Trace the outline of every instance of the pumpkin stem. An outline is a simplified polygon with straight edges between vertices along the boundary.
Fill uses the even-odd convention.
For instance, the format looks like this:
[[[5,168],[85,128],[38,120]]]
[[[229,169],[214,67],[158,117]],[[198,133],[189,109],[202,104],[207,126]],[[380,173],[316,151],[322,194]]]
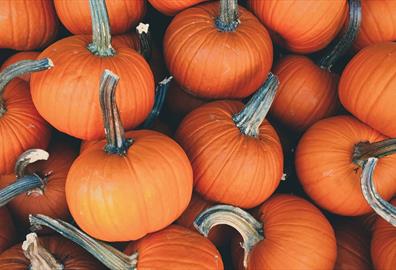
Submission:
[[[355,145],[355,146],[353,154],[353,162],[359,166],[363,166],[364,162],[368,160],[368,158],[373,157],[380,158],[396,153],[396,139],[388,139],[381,141],[372,143],[368,142],[361,142]]]
[[[169,88],[170,83],[173,78],[174,77],[170,76],[159,82],[156,88],[156,94],[154,106],[150,114],[146,119],[142,126],[143,129],[147,129],[151,127],[154,122],[158,117],[163,107],[165,100],[166,95]]]
[[[216,18],[215,24],[217,29],[222,32],[232,32],[236,30],[240,22],[238,18],[239,17],[238,10],[238,0],[220,0],[220,13],[219,17]]]
[[[51,253],[50,253],[41,245],[36,233],[30,233],[26,235],[26,240],[22,244],[22,249],[26,258],[30,260],[30,265],[29,269],[34,270],[63,270],[64,266],[58,263]]]
[[[33,229],[41,229],[41,226],[45,226],[50,228],[80,246],[95,257],[107,267],[112,270],[137,270],[137,259],[138,255],[136,252],[129,256],[123,253],[109,245],[101,241],[94,239],[70,224],[58,219],[54,219],[44,215],[39,214],[35,215],[30,215],[29,219]]]
[[[277,77],[270,72],[266,81],[262,87],[256,92],[246,105],[242,111],[238,113],[233,115],[233,120],[236,125],[242,133],[248,136],[257,137],[259,134],[259,128],[261,124],[264,120],[270,108],[275,97],[279,82]]]
[[[126,139],[124,129],[122,125],[118,109],[116,104],[115,93],[116,88],[119,80],[119,77],[110,71],[106,69],[101,77],[99,93],[101,110],[102,110],[103,119],[107,143],[105,147],[105,151],[110,154],[115,154],[124,155],[132,143],[132,139]]]
[[[54,66],[52,61],[48,58],[37,60],[23,60],[13,64],[3,70],[0,74],[0,118],[6,111],[5,105],[1,97],[4,91],[7,84],[12,80],[17,77],[26,73],[36,72],[48,69]]]
[[[248,257],[251,250],[257,243],[264,239],[263,232],[263,225],[248,213],[240,208],[229,205],[217,205],[205,210],[198,215],[194,222],[194,227],[202,234],[207,237],[210,231],[214,226],[223,224],[231,226],[239,232],[243,239],[243,243],[240,244],[244,250],[244,259],[243,263],[245,268],[247,268]]]
[[[366,200],[373,210],[380,216],[384,219],[391,224],[396,227],[396,208],[391,204],[386,201],[377,193],[373,179],[374,170],[378,161],[378,159],[374,157],[370,157],[366,162],[364,162],[362,175],[361,178],[361,186],[362,192]]]
[[[89,0],[90,8],[92,23],[92,43],[88,44],[88,49],[94,54],[102,57],[111,56],[115,55],[115,51],[111,44],[111,32],[107,10],[105,0]]]
[[[138,35],[140,45],[138,51],[146,60],[146,61],[150,61],[152,52],[151,41],[151,35],[149,29],[149,24],[145,24],[141,22],[136,28],[136,31]]]
[[[47,160],[49,156],[48,152],[40,149],[31,149],[21,154],[17,160],[15,168],[15,172],[17,179],[15,182],[0,190],[0,207],[5,205],[14,198],[22,193],[31,192],[39,188],[39,193],[42,194],[42,190],[46,183],[46,180],[41,178],[36,174],[29,175],[25,175],[25,168],[30,164],[40,160]]]
[[[339,58],[347,52],[352,45],[357,36],[359,32],[362,17],[361,12],[361,0],[348,0],[349,4],[349,20],[347,28],[345,32],[329,53],[319,60],[319,64],[320,68],[325,69],[329,71]]]

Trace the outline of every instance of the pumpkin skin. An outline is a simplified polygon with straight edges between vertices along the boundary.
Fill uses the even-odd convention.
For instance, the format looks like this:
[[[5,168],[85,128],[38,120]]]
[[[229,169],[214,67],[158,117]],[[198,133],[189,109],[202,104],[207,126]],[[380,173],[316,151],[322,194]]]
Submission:
[[[185,9],[202,2],[209,1],[207,0],[185,0],[181,1],[167,0],[148,0],[151,5],[157,10],[162,13],[168,16],[173,16],[177,14],[179,12]]]
[[[98,93],[100,77],[104,69],[111,69],[119,75],[120,79],[116,97],[119,110],[124,127],[128,129],[138,126],[147,117],[151,110],[154,102],[154,78],[149,66],[145,60],[136,52],[124,46],[113,46],[116,51],[116,55],[107,57],[97,57],[86,48],[91,41],[91,37],[80,35],[65,38],[56,42],[41,53],[40,57],[48,57],[54,62],[54,68],[43,72],[39,76],[31,75],[31,91],[34,104],[39,112],[52,126],[69,135],[86,140],[100,139],[104,137],[103,122],[99,104],[99,97]]]
[[[35,1],[27,0],[2,0],[1,2],[0,19],[0,32],[2,36],[0,40],[0,48],[7,48],[17,50],[32,50],[43,47],[56,37],[58,24],[52,0],[39,0]]]
[[[36,60],[38,56],[40,53],[39,52],[31,51],[27,51],[25,52],[19,52],[15,54],[10,57],[4,62],[0,68],[0,72],[4,70],[4,69],[12,64],[13,64],[22,60]],[[27,73],[20,76],[18,77],[21,79],[27,82],[31,81],[30,80],[30,73]]]
[[[253,14],[239,6],[239,16],[240,24],[234,32],[221,32],[216,28],[214,20],[219,14],[219,1],[190,8],[178,14],[169,25],[164,36],[164,56],[168,69],[178,83],[188,92],[196,96],[206,98],[244,98],[256,91],[266,79],[272,64],[273,52],[271,40],[267,31]]]
[[[114,1],[105,0],[112,34],[120,34],[125,33],[137,24],[144,16],[146,12],[146,5],[145,0],[118,0]],[[75,0],[71,1],[67,0],[54,0],[55,8],[58,16],[62,23],[69,31],[75,35],[86,34],[92,34],[92,25],[89,2],[84,0]]]
[[[365,48],[358,53],[347,65],[342,74],[339,85],[339,95],[342,105],[358,119],[389,137],[396,137],[396,124],[394,120],[396,116],[396,112],[394,109],[394,103],[396,83],[396,68],[394,64],[396,60],[396,43],[389,42],[373,45]],[[375,89],[375,93],[373,95],[373,89]]]
[[[173,140],[158,132],[146,130],[138,130],[125,133],[127,138],[133,138],[134,141],[125,156],[109,155],[103,151],[105,140],[93,143],[83,151],[73,164],[68,175],[66,185],[66,196],[68,205],[73,218],[84,231],[95,238],[107,241],[121,241],[136,240],[151,232],[157,231],[167,226],[177,219],[186,208],[191,198],[192,188],[192,169],[187,157],[181,148]]]
[[[19,78],[15,78],[6,86],[2,98],[5,103],[6,113],[0,117],[0,175],[8,174],[13,172],[14,165],[19,155],[29,149],[34,148],[46,149],[49,143],[51,132],[50,128],[43,118],[39,114],[33,104],[29,89],[29,84]]]
[[[281,144],[275,130],[266,119],[260,126],[258,138],[243,135],[233,121],[231,116],[243,109],[243,103],[236,101],[219,101],[206,104],[194,110],[184,118],[176,132],[176,139],[186,152],[191,162],[194,174],[194,189],[206,199],[245,208],[251,208],[257,206],[270,196],[279,184],[283,171],[283,156]]]
[[[362,21],[360,30],[354,45],[357,49],[361,49],[367,46],[377,43],[388,41],[392,41],[396,40],[396,19],[393,15],[396,11],[396,2],[392,0],[373,1],[367,0],[361,1],[362,9]]]
[[[215,269],[220,270],[224,268],[220,253],[210,241],[197,233],[177,225],[172,225],[163,230],[149,235],[127,246],[124,253],[130,255],[137,251],[138,257],[137,269],[157,269],[170,270],[174,269],[209,270]]]
[[[43,247],[53,255],[56,260],[64,266],[64,269],[95,269],[102,270],[106,269],[105,267],[84,250],[65,238],[54,236],[49,237],[39,237],[42,248]],[[0,256],[0,270],[24,270],[29,269],[30,264],[30,260],[25,257],[22,248],[22,243],[20,243],[3,252]]]
[[[348,8],[347,1],[343,0],[330,1],[324,0],[285,1],[267,0],[268,1],[256,0],[249,0],[248,4],[253,12],[270,31],[275,42],[293,52],[300,53],[311,53],[319,50],[327,46],[336,36],[342,27],[347,13]]]
[[[270,109],[270,115],[288,127],[299,131],[303,131],[319,120],[334,115],[340,106],[338,99],[337,89],[339,76],[326,70],[320,68],[311,60],[306,56],[291,55],[280,60],[275,67],[273,71],[275,75],[279,77],[280,83],[276,97]]]
[[[296,152],[295,161],[297,174],[302,185],[305,191],[318,205],[327,210],[340,215],[355,216],[370,213],[372,210],[364,198],[360,186],[361,168],[352,162],[352,155],[354,150],[354,146],[360,142],[375,142],[387,139],[382,134],[361,122],[351,116],[335,116],[318,122],[308,129],[299,142]],[[374,175],[377,190],[386,200],[390,199],[396,190],[396,186],[394,182],[396,178],[396,169],[393,165],[396,161],[396,156],[391,155],[380,159],[376,168]]]
[[[5,207],[0,207],[0,254],[5,250],[9,248],[14,242],[16,238],[16,232],[13,221],[10,214],[9,213],[8,209]]]

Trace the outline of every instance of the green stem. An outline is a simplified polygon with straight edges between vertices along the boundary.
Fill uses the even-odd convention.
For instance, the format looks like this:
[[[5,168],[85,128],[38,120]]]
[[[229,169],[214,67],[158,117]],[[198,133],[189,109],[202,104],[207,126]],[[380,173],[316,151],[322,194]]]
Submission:
[[[23,60],[13,64],[4,69],[0,74],[0,118],[6,111],[5,105],[1,97],[7,84],[12,80],[17,77],[26,73],[36,72],[49,69],[54,66],[52,61],[48,58],[37,60]]]
[[[58,219],[53,219],[44,215],[39,214],[29,216],[30,223],[34,229],[41,229],[41,226],[45,226],[57,232],[66,238],[72,241],[90,253],[107,267],[112,270],[137,270],[137,260],[138,254],[135,253],[129,256],[121,252],[109,245],[103,242],[94,239],[70,224]]]
[[[202,234],[207,237],[212,228],[217,225],[227,225],[232,227],[240,233],[243,239],[242,246],[244,250],[244,259],[243,263],[245,268],[247,268],[248,258],[250,252],[257,243],[264,239],[263,232],[263,225],[248,213],[240,208],[228,205],[218,205],[207,209],[198,215],[194,222],[195,228]]]
[[[108,70],[105,70],[101,78],[99,91],[100,103],[102,111],[104,125],[107,143],[105,147],[105,151],[110,154],[114,154],[125,155],[132,143],[132,139],[126,139],[124,129],[122,125],[118,109],[116,104],[115,93],[116,88],[119,80],[119,77]]]
[[[276,76],[271,73],[270,72],[266,81],[262,87],[256,92],[246,105],[242,111],[234,115],[233,116],[233,120],[236,125],[242,133],[248,136],[257,137],[259,134],[259,128],[261,124],[264,120],[270,108],[275,97],[279,82]]]
[[[105,0],[89,0],[90,8],[92,23],[92,43],[88,44],[88,49],[94,54],[102,57],[111,56],[115,55],[115,51],[111,44],[111,32],[110,28],[109,19],[106,7]]]
[[[319,60],[319,64],[320,68],[325,69],[329,71],[339,58],[347,52],[352,45],[358,34],[360,28],[362,15],[361,12],[361,0],[349,0],[349,20],[348,24],[347,29],[340,39],[329,53],[321,59]]]
[[[149,24],[145,24],[141,22],[136,28],[136,31],[138,35],[140,44],[138,52],[145,58],[148,63],[151,60],[152,50],[151,43],[152,43],[151,39],[151,35],[149,29]]]
[[[380,158],[396,153],[396,139],[387,139],[382,141],[372,143],[368,142],[361,142],[355,145],[353,156],[353,162],[361,167],[370,157]]]
[[[370,158],[363,164],[363,170],[361,178],[361,188],[364,196],[366,200],[373,210],[380,216],[384,219],[391,224],[396,227],[396,208],[391,204],[386,201],[378,194],[376,190],[375,185],[373,178],[374,170],[378,161],[378,158]]]
[[[238,0],[220,0],[220,13],[219,17],[216,18],[215,24],[217,29],[222,32],[231,32],[236,31],[237,28],[240,22],[239,21],[238,16],[239,18],[238,9]]]

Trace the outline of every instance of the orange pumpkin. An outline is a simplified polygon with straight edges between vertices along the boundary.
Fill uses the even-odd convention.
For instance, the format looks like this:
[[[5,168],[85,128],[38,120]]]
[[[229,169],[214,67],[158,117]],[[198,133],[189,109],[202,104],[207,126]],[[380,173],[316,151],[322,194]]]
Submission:
[[[119,78],[106,70],[101,81],[100,95],[105,125],[106,139],[92,144],[82,152],[73,164],[68,175],[66,185],[66,197],[71,214],[78,225],[87,233],[98,239],[109,241],[125,241],[138,239],[151,232],[157,231],[171,224],[186,208],[191,198],[192,188],[192,169],[187,157],[179,145],[168,137],[158,132],[146,130],[129,131],[125,135],[119,116],[114,97],[115,93],[115,86]]]
[[[173,16],[177,14],[179,12],[185,9],[202,2],[209,1],[207,0],[185,0],[181,1],[167,0],[148,0],[151,5],[160,12],[168,16]]]
[[[242,7],[238,7],[237,0],[222,0],[218,2],[207,3],[187,9],[176,16],[167,28],[164,38],[164,58],[170,72],[183,89],[196,96],[207,98],[243,98],[248,96],[263,84],[272,64],[273,53],[271,40],[267,31],[254,15]]]
[[[242,250],[238,247],[239,252],[233,252],[238,254],[238,269],[258,270],[267,269],[333,269],[336,259],[336,241],[332,227],[323,214],[315,206],[301,198],[290,195],[274,195],[256,210],[257,220],[246,212],[236,207],[225,205],[215,206],[204,211],[195,221],[195,225],[202,234],[207,235],[213,226],[224,224],[234,227],[243,237],[242,246],[245,252],[244,257]]]
[[[6,67],[10,66],[10,65],[23,60],[36,60],[38,57],[40,53],[39,52],[31,51],[26,51],[24,52],[19,52],[15,54],[10,57],[4,62],[0,68],[0,72],[3,71]],[[29,82],[30,80],[30,73],[26,73],[19,76],[19,78],[25,81]]]
[[[389,137],[396,137],[396,123],[394,120],[396,116],[396,111],[394,108],[394,104],[396,81],[395,72],[396,74],[396,67],[394,64],[396,60],[396,43],[389,42],[385,43],[377,44],[365,48],[352,58],[344,70],[341,77],[339,85],[339,95],[341,102],[348,111],[365,123]]]
[[[361,165],[369,156],[382,156],[381,147],[377,147],[374,143],[384,141],[387,137],[351,116],[337,116],[322,120],[313,125],[302,137],[297,147],[295,159],[296,170],[300,181],[305,191],[318,205],[327,210],[340,215],[355,216],[369,213],[371,209],[364,197],[360,188]],[[396,193],[396,187],[394,183],[396,178],[396,169],[393,165],[396,161],[396,156],[387,156],[380,159],[375,175],[375,180],[378,191],[385,199],[389,199]]]
[[[380,43],[386,41],[392,41],[396,40],[396,31],[394,30],[396,27],[396,18],[394,15],[396,12],[396,2],[392,0],[370,1],[372,0],[362,0],[362,11],[363,15],[361,29],[354,45],[357,49],[361,49],[365,47],[376,43]]]
[[[32,50],[43,47],[46,45],[56,37],[58,24],[52,0],[37,0],[33,1],[29,0],[1,0],[0,19],[0,31],[1,35],[0,44],[0,48],[7,48],[17,50]]]
[[[98,29],[94,32],[92,44],[90,36],[79,35],[65,38],[53,44],[41,53],[40,57],[49,57],[53,60],[55,67],[39,76],[31,76],[31,91],[34,104],[39,112],[52,126],[69,135],[85,140],[99,139],[105,136],[102,123],[98,96],[99,78],[105,68],[110,68],[116,71],[122,78],[116,98],[119,105],[121,117],[126,128],[133,128],[142,123],[151,110],[154,102],[154,78],[149,66],[142,56],[135,51],[125,46],[112,48],[110,43],[111,39],[104,0],[99,1],[89,0],[95,15],[93,26]]]
[[[260,0],[248,0],[248,4],[253,12],[270,31],[275,42],[293,52],[302,53],[309,53],[317,51],[327,46],[335,37],[342,27],[347,13],[347,0],[332,0],[334,1],[322,0],[286,1],[268,0],[264,1]]]
[[[22,80],[16,77],[26,73],[43,70],[52,67],[52,62],[48,59],[33,61],[24,61],[14,64],[0,73],[0,158],[0,175],[11,173],[14,168],[14,165],[19,155],[31,148],[47,148],[51,134],[50,129],[48,125],[39,114],[33,104],[30,94],[28,82]]]
[[[105,0],[108,12],[110,25],[112,34],[121,34],[125,33],[135,26],[144,17],[146,10],[146,0]],[[54,0],[55,8],[58,16],[64,26],[72,33],[76,35],[85,34],[92,34],[92,22],[90,14],[89,3],[87,0]]]
[[[5,207],[0,207],[0,254],[5,250],[9,248],[15,241],[16,237],[16,232],[13,221],[10,214],[9,213],[8,209]]]
[[[176,132],[176,139],[185,150],[191,162],[194,174],[194,189],[206,199],[212,201],[230,204],[245,208],[249,208],[257,206],[270,196],[279,184],[283,171],[283,157],[282,148],[277,133],[269,122],[265,118],[279,82],[275,76],[270,74],[269,79],[251,99],[246,107],[239,101],[218,101],[206,104],[194,110],[184,118]]]

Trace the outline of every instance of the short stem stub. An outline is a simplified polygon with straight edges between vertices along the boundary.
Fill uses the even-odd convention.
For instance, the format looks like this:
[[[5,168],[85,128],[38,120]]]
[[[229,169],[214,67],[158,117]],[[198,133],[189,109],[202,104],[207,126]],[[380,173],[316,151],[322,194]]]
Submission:
[[[396,227],[396,208],[391,204],[386,201],[378,194],[376,190],[375,185],[373,178],[374,170],[376,166],[378,159],[376,158],[370,158],[363,164],[363,170],[361,178],[361,186],[362,192],[366,200],[373,210],[380,216],[392,225]]]
[[[165,102],[165,98],[170,85],[170,83],[173,78],[174,77],[170,76],[161,81],[158,85],[156,89],[156,93],[154,105],[152,110],[149,115],[146,119],[142,126],[143,129],[147,129],[150,128],[158,117],[162,109]]]
[[[259,133],[259,128],[261,124],[264,120],[270,108],[275,97],[279,82],[277,77],[270,72],[266,81],[262,87],[256,92],[246,105],[242,111],[232,116],[234,122],[243,134],[254,137],[258,137]]]
[[[111,56],[115,55],[115,51],[111,44],[111,33],[109,21],[105,0],[89,0],[90,9],[92,22],[92,43],[88,44],[88,49],[94,54],[102,57]]]
[[[135,253],[129,256],[121,252],[109,245],[103,242],[94,239],[70,224],[58,219],[53,219],[44,215],[39,214],[37,215],[30,215],[29,218],[32,229],[41,229],[41,226],[45,226],[50,228],[80,246],[96,258],[111,270],[137,270],[137,260],[138,254]]]
[[[340,57],[346,53],[352,45],[357,36],[359,32],[362,17],[361,10],[361,0],[349,0],[349,20],[347,28],[345,32],[329,53],[319,60],[319,64],[320,68],[330,71],[332,67]]]
[[[382,141],[372,143],[368,142],[361,142],[355,145],[352,159],[354,163],[362,167],[365,162],[371,157],[380,158],[396,153],[396,139],[387,139]]]
[[[132,143],[132,139],[126,139],[124,129],[122,125],[118,109],[116,103],[115,92],[119,79],[120,78],[109,70],[105,70],[101,78],[99,91],[100,103],[102,112],[105,131],[107,143],[105,147],[105,151],[110,154],[114,154],[125,155]]]
[[[22,249],[26,258],[30,260],[30,265],[29,269],[34,270],[63,270],[64,266],[56,261],[52,254],[48,252],[45,248],[41,246],[40,242],[36,233],[29,233],[26,238],[22,245]]]
[[[243,239],[243,243],[241,245],[244,250],[244,259],[243,263],[245,268],[247,268],[248,259],[249,253],[257,243],[264,239],[263,232],[263,225],[248,213],[240,208],[228,205],[218,205],[207,209],[204,211],[195,219],[194,224],[195,228],[202,234],[207,237],[212,228],[217,225],[229,225],[238,231],[241,235]]]
[[[240,22],[238,16],[239,18],[238,9],[238,0],[220,0],[220,15],[216,18],[215,23],[217,29],[222,32],[229,32],[236,31],[237,28]]]
[[[140,44],[138,52],[147,60],[145,61],[150,61],[152,52],[151,39],[151,35],[149,29],[149,24],[145,24],[141,22],[136,28],[136,31],[138,35],[139,39],[139,44]]]

